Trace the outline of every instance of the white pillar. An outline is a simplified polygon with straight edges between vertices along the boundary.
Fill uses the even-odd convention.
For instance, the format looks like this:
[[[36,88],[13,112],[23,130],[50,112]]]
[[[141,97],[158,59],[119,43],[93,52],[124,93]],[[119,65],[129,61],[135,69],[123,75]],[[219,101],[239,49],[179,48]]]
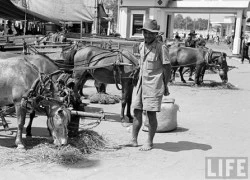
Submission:
[[[231,53],[235,54],[235,55],[240,53],[241,36],[241,32],[242,20],[242,10],[238,10],[240,11],[237,11],[236,20],[235,34],[233,48],[233,52]]]
[[[80,39],[82,39],[83,35],[83,21],[80,21]]]
[[[127,26],[127,15],[128,17],[127,12],[127,8],[120,7],[120,11],[119,15],[120,15],[118,23],[119,25],[118,24],[119,28],[119,32],[122,38],[126,38]]]
[[[164,39],[162,40],[165,40],[166,34],[167,30],[166,32],[167,26],[167,15],[168,15],[164,9],[158,8],[150,8],[149,11],[149,17],[150,19],[154,19],[157,20],[158,25],[160,25],[160,32],[162,32],[165,34],[163,35]]]
[[[159,22],[158,22],[160,26],[160,32],[161,32],[165,33],[163,35],[163,38],[164,36],[163,41],[165,41],[166,34],[167,30],[166,32],[167,26],[167,13],[165,12],[166,11],[161,9],[160,16],[162,18],[159,18]]]
[[[174,23],[174,13],[168,14],[170,17],[170,22],[167,24],[169,25],[168,30],[168,34],[169,36],[167,37],[172,38],[173,38]]]
[[[95,0],[95,7],[94,20],[92,26],[92,34],[97,34],[98,32],[98,23],[99,25],[98,20],[98,0]]]
[[[108,20],[108,25],[107,36],[111,35],[110,34],[110,28],[111,22],[110,24],[111,20]]]

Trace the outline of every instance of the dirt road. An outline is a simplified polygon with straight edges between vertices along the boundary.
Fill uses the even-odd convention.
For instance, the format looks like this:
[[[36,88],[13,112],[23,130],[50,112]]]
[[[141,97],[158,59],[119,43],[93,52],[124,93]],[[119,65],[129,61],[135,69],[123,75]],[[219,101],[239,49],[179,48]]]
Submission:
[[[127,179],[131,180],[140,179],[161,180],[165,179],[176,180],[200,180],[205,179],[205,157],[250,157],[250,145],[249,141],[250,133],[249,129],[250,125],[250,85],[249,81],[250,75],[250,63],[240,64],[240,60],[236,58],[228,59],[228,64],[239,68],[229,72],[229,82],[238,88],[238,90],[227,89],[218,87],[194,87],[189,84],[182,85],[177,77],[177,85],[170,85],[170,97],[175,98],[176,102],[180,107],[180,112],[178,112],[178,130],[168,133],[157,133],[155,137],[155,144],[154,149],[148,152],[140,152],[138,148],[124,147],[116,151],[104,152],[99,152],[86,157],[86,160],[74,166],[68,167],[52,164],[13,164],[0,167],[0,180],[10,180],[14,179],[23,180],[42,180],[46,179],[61,180],[78,180],[83,179],[104,180],[123,180]],[[107,121],[104,121],[97,127],[94,130],[103,135],[111,141],[119,145],[125,144],[129,141],[131,133],[126,128],[122,126],[119,120],[120,104],[110,105],[96,105],[91,104],[88,106],[99,108],[103,108],[108,115]],[[34,135],[47,136],[45,117],[37,117],[34,122]],[[4,132],[2,127],[0,127],[0,155],[4,157],[4,151],[14,148],[6,144]],[[212,81],[220,82],[218,74],[207,74],[205,77],[205,83]],[[92,93],[96,90],[92,87],[93,82],[89,81],[85,89],[86,93]],[[139,135],[139,144],[141,145],[146,139],[146,132],[141,131]],[[120,94],[113,85],[109,85],[106,92]],[[16,128],[16,120],[12,118],[8,118],[11,127]]]

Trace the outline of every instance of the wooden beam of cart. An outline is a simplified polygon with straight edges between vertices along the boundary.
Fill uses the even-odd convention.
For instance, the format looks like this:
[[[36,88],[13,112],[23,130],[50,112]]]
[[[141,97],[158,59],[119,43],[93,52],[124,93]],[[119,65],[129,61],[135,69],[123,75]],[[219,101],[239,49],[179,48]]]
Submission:
[[[115,65],[120,66],[133,66],[133,64],[125,63],[120,62],[122,63],[117,62],[119,63],[108,63],[104,65],[96,66],[91,66],[87,67],[81,66],[75,68],[75,70],[87,70],[101,68],[107,67]]]
[[[85,112],[81,111],[71,110],[71,114],[74,115],[75,115],[79,116],[84,117],[99,118],[103,120],[105,119],[105,115],[104,112],[97,113],[93,113]]]

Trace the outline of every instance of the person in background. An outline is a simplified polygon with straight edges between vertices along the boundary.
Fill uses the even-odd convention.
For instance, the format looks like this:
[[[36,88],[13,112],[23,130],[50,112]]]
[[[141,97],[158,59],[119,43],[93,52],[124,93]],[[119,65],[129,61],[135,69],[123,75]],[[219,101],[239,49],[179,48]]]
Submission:
[[[210,37],[209,33],[208,35],[207,33],[207,39],[206,40],[208,41]]]
[[[197,46],[197,42],[198,42],[196,38],[197,33],[196,35],[195,30],[190,30],[189,36],[188,37],[185,41],[185,47],[196,48]],[[192,79],[193,71],[194,69],[190,67],[189,79],[187,80],[191,81],[195,81]]]
[[[249,49],[249,45],[248,41],[249,37],[248,35],[244,35],[244,37],[242,41],[242,45],[241,56],[241,63],[243,64],[245,58],[248,59],[248,60],[250,64],[250,59],[248,53]]]
[[[171,74],[171,69],[169,53],[168,49],[165,43],[160,42],[156,38],[159,32],[159,27],[156,20],[147,19],[143,26],[142,31],[144,38],[144,42],[140,43],[139,48],[140,58],[139,62],[140,70],[139,80],[137,84],[135,100],[133,101],[134,115],[131,143],[127,145],[129,146],[138,147],[138,136],[140,129],[142,125],[142,117],[143,111],[147,111],[146,112],[149,122],[147,142],[138,150],[147,151],[153,149],[153,141],[156,131],[158,123],[157,122],[156,112],[159,112],[161,109],[161,104],[163,96],[169,95],[168,84]]]
[[[7,35],[16,35],[17,33],[16,29],[15,28],[13,23],[11,23],[13,22],[9,20],[8,22],[7,20],[7,23],[6,28],[4,34]]]
[[[197,41],[197,46],[200,47],[205,47],[206,43],[206,42],[202,35],[201,34]]]
[[[175,39],[176,41],[180,41],[181,39],[181,37],[180,37],[178,32],[176,32]]]
[[[197,44],[196,46],[197,41],[196,36],[197,35],[194,30],[191,30],[189,34],[187,35],[189,35],[187,39],[185,41],[185,46],[188,47],[196,48]]]

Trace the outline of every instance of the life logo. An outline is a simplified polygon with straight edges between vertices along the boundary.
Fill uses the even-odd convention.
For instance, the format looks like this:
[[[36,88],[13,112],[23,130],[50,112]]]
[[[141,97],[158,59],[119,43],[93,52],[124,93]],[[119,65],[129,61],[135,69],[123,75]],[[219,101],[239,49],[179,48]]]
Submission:
[[[248,158],[246,157],[206,157],[205,164],[205,178],[208,179],[248,179]]]

